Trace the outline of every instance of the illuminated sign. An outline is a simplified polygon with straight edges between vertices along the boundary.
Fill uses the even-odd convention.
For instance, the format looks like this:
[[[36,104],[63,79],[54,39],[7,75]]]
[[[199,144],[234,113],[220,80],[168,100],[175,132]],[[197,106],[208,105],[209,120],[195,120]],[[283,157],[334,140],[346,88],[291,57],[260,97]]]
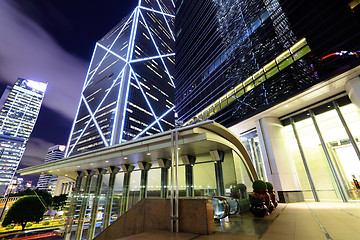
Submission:
[[[65,145],[59,145],[58,150],[63,151],[65,151],[66,147]]]
[[[26,79],[24,82],[24,83],[27,87],[32,89],[36,91],[39,91],[44,93],[46,89],[47,85],[46,83],[39,82],[31,80]]]

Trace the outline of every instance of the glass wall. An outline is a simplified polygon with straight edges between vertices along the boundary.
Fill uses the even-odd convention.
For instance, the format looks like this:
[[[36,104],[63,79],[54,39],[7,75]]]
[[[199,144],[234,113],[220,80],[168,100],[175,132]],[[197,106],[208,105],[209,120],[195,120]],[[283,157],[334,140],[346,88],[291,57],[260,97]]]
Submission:
[[[341,201],[343,200],[340,194],[343,191],[347,200],[360,200],[360,187],[358,183],[360,179],[360,160],[355,150],[355,146],[351,143],[350,138],[345,129],[346,126],[348,127],[358,146],[359,146],[360,131],[359,127],[360,121],[360,113],[356,106],[343,99],[340,99],[336,101],[340,106],[339,110],[340,116],[336,110],[336,104],[331,102],[311,110],[315,115],[314,119],[320,130],[320,135],[316,131],[314,123],[310,116],[310,112],[307,111],[293,117],[301,146],[305,155],[305,159],[314,182],[315,188],[320,201]],[[296,141],[292,125],[284,120],[284,131],[297,171],[301,187],[306,201],[314,201],[314,197],[310,185],[309,181],[299,149],[299,145]],[[320,136],[324,140],[326,146],[321,145]],[[341,121],[341,115],[345,119],[345,125]],[[331,164],[334,168],[332,172],[331,168]],[[326,150],[329,154],[327,157]]]
[[[267,179],[260,147],[258,135],[256,130],[255,130],[240,136],[243,144],[248,152],[253,162],[253,164],[260,179],[267,181]]]

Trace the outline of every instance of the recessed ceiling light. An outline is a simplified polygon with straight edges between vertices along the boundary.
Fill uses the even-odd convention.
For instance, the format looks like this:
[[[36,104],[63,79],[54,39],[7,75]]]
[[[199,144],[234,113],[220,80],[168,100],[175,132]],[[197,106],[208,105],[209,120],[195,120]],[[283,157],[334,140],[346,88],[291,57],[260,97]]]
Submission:
[[[289,105],[285,105],[286,109],[288,106]]]
[[[76,166],[79,167],[81,166]]]
[[[93,165],[93,163],[90,163],[90,165]]]
[[[105,162],[110,162],[108,160]]]
[[[129,158],[125,157],[124,157],[125,160]]]
[[[151,153],[147,153],[148,156],[152,154]]]

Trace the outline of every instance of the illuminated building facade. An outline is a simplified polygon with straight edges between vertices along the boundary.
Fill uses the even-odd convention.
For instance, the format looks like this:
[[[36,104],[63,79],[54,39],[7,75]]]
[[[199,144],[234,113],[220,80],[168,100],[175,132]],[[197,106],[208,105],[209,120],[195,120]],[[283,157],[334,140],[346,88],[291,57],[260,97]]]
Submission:
[[[8,186],[20,162],[30,136],[38,116],[45,92],[47,85],[47,83],[38,82],[31,80],[19,78],[11,89],[8,87],[1,98],[4,103],[1,109],[0,116],[0,147],[1,151],[0,166],[0,185],[1,193],[3,194]]]
[[[55,189],[58,178],[57,176],[46,174],[41,174],[38,181],[37,185],[37,189],[49,191],[53,196]],[[56,145],[54,146],[49,148],[45,158],[45,163],[61,159],[64,157],[66,146],[64,145]]]
[[[174,101],[173,97],[175,87],[173,75],[175,54],[173,49],[175,37],[173,33],[174,23],[174,5],[173,1],[158,0],[160,1],[139,1],[138,5],[132,13],[124,19],[106,35],[97,42],[81,94],[81,98],[78,110],[69,139],[66,157],[128,141],[143,136],[147,136],[162,132],[174,127]]]
[[[359,93],[359,30],[360,25],[356,2],[338,1],[334,2],[322,1],[259,0],[239,1],[217,0],[205,0],[197,1],[183,0],[177,2],[176,29],[176,52],[175,83],[178,87],[175,95],[176,111],[179,117],[178,121],[186,125],[211,119],[223,124],[241,138],[251,156],[260,178],[273,182],[281,201],[347,201],[360,199],[354,184],[360,177],[359,131],[354,122],[359,123],[359,113],[356,106],[360,107],[358,99]]]

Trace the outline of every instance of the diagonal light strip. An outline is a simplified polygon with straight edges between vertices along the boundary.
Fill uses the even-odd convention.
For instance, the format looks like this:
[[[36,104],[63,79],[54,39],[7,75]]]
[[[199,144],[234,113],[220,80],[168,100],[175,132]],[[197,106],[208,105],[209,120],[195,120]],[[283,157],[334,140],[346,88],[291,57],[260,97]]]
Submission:
[[[175,36],[174,38],[173,32],[169,25],[168,21],[165,16],[164,13],[164,12],[158,0],[156,0],[157,3],[159,7],[160,8],[165,22],[172,37],[175,42]]]
[[[148,11],[154,12],[159,14],[163,14],[167,16],[175,18],[175,15],[170,14],[161,12],[156,10],[152,9],[142,6],[139,7],[142,9]]]
[[[121,135],[120,136],[119,142],[121,143],[123,139],[123,132],[125,123],[125,119],[127,110],[128,98],[130,87],[131,78],[131,74],[128,74],[128,78],[127,82],[125,98],[126,100],[124,106],[122,120],[120,128]],[[120,89],[119,94],[122,92]],[[130,65],[129,63],[129,67],[131,67]],[[120,99],[120,94],[119,97]]]
[[[163,133],[164,131],[157,117],[157,116],[154,111],[144,91],[134,71],[130,65],[131,69],[131,71],[133,74],[143,96],[149,107],[154,117],[160,128]]]
[[[133,12],[122,28],[119,32],[119,33],[111,45],[109,49],[110,50],[118,39],[120,35],[123,31],[129,22],[132,18],[133,14],[134,16],[135,11],[133,11]],[[98,67],[96,67],[96,69],[87,82],[88,83],[89,83],[105,59],[108,53],[108,51],[103,57],[98,65]]]
[[[134,140],[141,136],[143,134],[154,125],[157,123],[155,122],[154,122],[151,124],[141,132],[134,138],[132,139]],[[171,108],[163,114],[163,115],[159,117],[159,121],[160,120],[163,118],[171,111],[176,107],[174,106]]]
[[[95,118],[94,114],[91,109],[83,94],[81,94],[81,98],[82,98],[84,103],[85,103],[86,108],[87,108],[92,120],[93,120],[94,123],[106,147],[109,146],[108,142],[106,140],[105,136],[104,136],[102,131]]]
[[[164,55],[150,57],[146,58],[137,59],[133,60],[132,60],[128,63],[133,63],[145,61],[151,60],[153,59],[164,58],[172,56],[175,56],[175,53],[172,53]]]
[[[95,46],[94,52],[93,52],[89,67],[88,68],[85,79],[82,90],[82,92],[84,91],[87,85],[87,83],[86,79],[88,76],[90,72],[92,65],[96,52],[97,48],[97,43]],[[80,107],[80,104],[79,105]]]
[[[175,1],[171,0],[172,3],[174,8],[176,7],[174,2]]]
[[[157,51],[159,56],[161,55],[161,54],[159,50],[153,37],[151,32],[143,15],[141,11],[140,10],[140,14],[144,22],[150,36]],[[162,63],[163,63],[164,66],[167,74],[170,80],[174,87],[175,89],[175,85],[173,81],[169,71],[163,59],[161,58],[160,58]]]
[[[118,57],[118,58],[126,63],[127,63],[126,59],[125,59],[116,53],[109,49],[99,43],[96,43],[96,45],[102,48],[115,56]]]
[[[109,90],[105,95],[102,100],[99,104],[95,111],[95,115],[96,114],[98,110],[101,106],[103,102],[104,102],[108,95],[111,91],[111,90],[114,86],[122,74],[124,70],[124,67],[121,72],[119,74],[116,79],[111,86]],[[70,155],[70,154],[73,150],[84,133],[91,121],[88,121],[87,125],[84,127],[82,132],[79,136],[74,144],[73,148],[69,151],[68,155]],[[70,142],[69,140],[68,146],[70,146]],[[82,102],[81,100],[79,105],[81,105],[81,101]],[[76,122],[75,120],[74,122]]]
[[[140,10],[139,7],[136,7],[135,12],[135,14],[132,27],[129,43],[128,51],[126,61],[127,59],[127,63],[128,62],[132,59],[134,48],[136,36],[137,31],[138,27],[138,18]]]

